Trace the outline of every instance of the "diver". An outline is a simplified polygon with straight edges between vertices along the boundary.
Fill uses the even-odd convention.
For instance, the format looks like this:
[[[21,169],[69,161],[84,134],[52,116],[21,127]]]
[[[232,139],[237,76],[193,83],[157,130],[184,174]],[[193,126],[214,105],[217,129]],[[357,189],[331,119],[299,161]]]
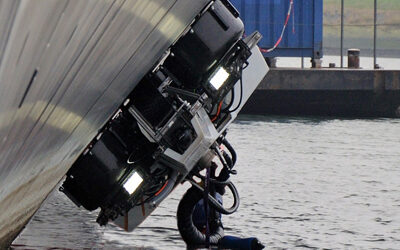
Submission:
[[[195,176],[201,179],[201,183],[196,183],[193,178],[187,180],[192,183],[192,186],[183,196],[179,204],[177,212],[178,229],[189,250],[206,247],[207,248],[253,250],[259,250],[265,247],[256,237],[245,238],[241,238],[224,234],[224,228],[222,222],[222,214],[231,214],[235,212],[239,206],[239,196],[235,187],[229,179],[231,174],[237,174],[232,168],[236,162],[236,153],[224,136],[219,139],[220,145],[224,145],[230,153],[230,155],[223,150],[222,151],[220,146],[214,147],[215,155],[221,156],[220,160],[223,166],[218,176],[216,176],[216,172],[218,165],[213,161],[209,161],[214,157],[209,155],[208,160],[200,161],[197,167]],[[232,207],[228,209],[223,207],[223,197],[227,186],[233,194],[234,200]],[[207,174],[203,176],[197,173],[205,169]]]

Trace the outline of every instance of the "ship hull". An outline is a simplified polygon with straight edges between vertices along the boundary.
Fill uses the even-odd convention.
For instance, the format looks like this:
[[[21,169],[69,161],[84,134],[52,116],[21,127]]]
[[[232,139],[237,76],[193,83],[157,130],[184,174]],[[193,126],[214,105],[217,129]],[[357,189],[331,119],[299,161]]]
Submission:
[[[209,1],[178,0],[174,1],[162,0],[140,1],[97,1],[14,1],[0,1],[0,212],[0,248],[6,248],[23,228],[50,192],[63,177],[71,165],[149,69],[156,63],[171,44],[179,38],[194,18]]]

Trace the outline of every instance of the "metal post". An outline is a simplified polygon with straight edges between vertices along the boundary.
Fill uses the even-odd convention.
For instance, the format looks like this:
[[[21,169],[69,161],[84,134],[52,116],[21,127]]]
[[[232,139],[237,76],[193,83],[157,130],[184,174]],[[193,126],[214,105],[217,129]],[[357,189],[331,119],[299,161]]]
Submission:
[[[376,54],[377,40],[376,42],[377,36],[377,0],[374,0],[374,45],[373,58],[374,56],[373,68],[375,68],[377,67]]]
[[[340,43],[340,61],[341,59],[340,67],[343,68],[343,41],[344,25],[344,0],[341,0],[341,33],[340,40],[341,38]]]
[[[304,69],[304,58],[302,55],[301,60],[301,68]]]

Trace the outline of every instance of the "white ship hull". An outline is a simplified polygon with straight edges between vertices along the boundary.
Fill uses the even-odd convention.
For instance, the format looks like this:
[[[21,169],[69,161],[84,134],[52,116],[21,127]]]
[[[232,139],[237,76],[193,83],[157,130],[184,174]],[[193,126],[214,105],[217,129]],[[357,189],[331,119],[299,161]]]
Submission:
[[[7,247],[23,228],[49,193],[62,178],[71,165],[138,82],[160,57],[163,53],[182,33],[208,1],[204,0],[126,0],[70,0],[45,1],[29,0],[2,0],[0,4],[0,212],[0,248]]]

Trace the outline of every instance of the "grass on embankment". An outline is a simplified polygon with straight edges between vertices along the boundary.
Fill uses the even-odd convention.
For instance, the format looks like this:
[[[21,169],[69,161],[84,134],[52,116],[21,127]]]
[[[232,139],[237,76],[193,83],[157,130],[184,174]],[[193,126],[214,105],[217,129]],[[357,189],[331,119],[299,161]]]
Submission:
[[[344,29],[344,39],[345,47],[357,47],[363,49],[372,49],[373,43],[374,0],[344,0],[344,6],[345,10],[344,19],[345,28]],[[377,25],[378,48],[384,50],[400,50],[400,0],[378,0],[378,16]],[[324,46],[329,47],[339,47],[340,43],[340,8],[341,0],[324,0]]]

